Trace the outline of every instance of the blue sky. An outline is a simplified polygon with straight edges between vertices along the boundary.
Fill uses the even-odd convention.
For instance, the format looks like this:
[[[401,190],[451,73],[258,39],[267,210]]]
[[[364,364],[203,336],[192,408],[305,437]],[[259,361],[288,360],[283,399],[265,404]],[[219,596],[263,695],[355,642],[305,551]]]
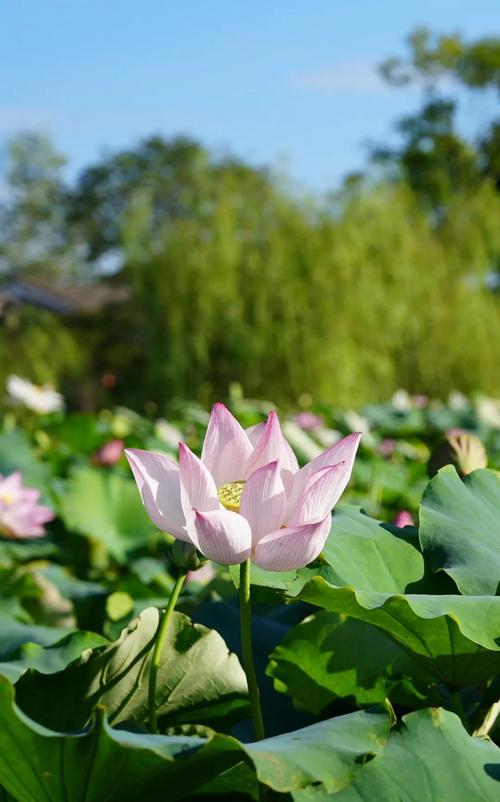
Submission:
[[[333,187],[342,175],[363,165],[366,140],[385,141],[390,134],[392,120],[418,106],[416,90],[388,90],[378,79],[373,66],[388,56],[404,52],[403,40],[409,30],[420,23],[443,33],[456,30],[469,37],[497,33],[500,28],[500,0],[296,0],[186,0],[176,3],[165,0],[5,0],[0,3],[0,140],[20,130],[38,129],[49,133],[70,159],[70,175],[105,152],[132,145],[137,139],[152,133],[189,133],[219,151],[229,150],[254,162],[283,167],[303,186],[321,190]],[[464,112],[470,126],[480,122],[484,108],[472,98]]]

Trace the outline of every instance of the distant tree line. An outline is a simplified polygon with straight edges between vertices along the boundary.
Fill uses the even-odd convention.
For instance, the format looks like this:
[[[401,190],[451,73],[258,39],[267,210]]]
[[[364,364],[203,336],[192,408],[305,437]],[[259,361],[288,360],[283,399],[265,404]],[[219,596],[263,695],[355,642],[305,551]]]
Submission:
[[[454,389],[500,393],[500,377],[496,368],[500,326],[499,299],[493,288],[500,264],[500,120],[493,105],[500,89],[500,38],[467,42],[458,36],[435,36],[421,28],[411,35],[406,59],[391,58],[380,67],[384,78],[395,88],[415,82],[422,86],[423,107],[396,123],[397,144],[373,146],[366,171],[348,176],[340,190],[314,202],[290,191],[270,170],[256,168],[231,155],[216,156],[191,138],[152,136],[133,148],[110,155],[85,169],[71,185],[64,177],[65,161],[47,138],[35,133],[20,134],[8,143],[0,217],[0,282],[36,281],[92,287],[104,282],[129,288],[129,301],[111,304],[92,315],[61,315],[21,304],[0,316],[0,380],[13,369],[35,379],[59,381],[76,405],[121,402],[148,409],[163,408],[176,399],[196,398],[204,402],[224,396],[231,381],[240,381],[247,392],[290,404],[307,391],[321,401],[351,404],[387,397],[398,386],[439,395]],[[486,110],[488,122],[473,140],[458,131],[458,97],[467,92],[477,95]]]

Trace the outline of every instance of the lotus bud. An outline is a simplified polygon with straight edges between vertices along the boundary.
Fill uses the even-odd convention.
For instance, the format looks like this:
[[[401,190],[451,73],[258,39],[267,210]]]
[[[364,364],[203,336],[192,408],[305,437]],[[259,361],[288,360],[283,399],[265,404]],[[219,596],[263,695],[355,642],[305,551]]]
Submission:
[[[207,560],[199,554],[193,544],[176,539],[171,547],[170,554],[171,559],[175,566],[181,569],[189,571],[195,571],[201,568]]]
[[[444,440],[440,442],[432,452],[428,465],[428,474],[431,478],[444,466],[450,464],[454,465],[461,477],[465,476],[477,469],[487,467],[487,456],[484,446],[477,436],[467,431],[456,428],[448,430]]]
[[[206,561],[200,568],[194,571],[189,571],[186,578],[188,582],[193,581],[197,582],[203,585],[205,585],[212,581],[215,577],[216,573],[212,563],[210,561]]]
[[[394,520],[394,525],[399,528],[403,528],[407,526],[415,526],[415,523],[410,513],[406,510],[400,510],[397,514]]]

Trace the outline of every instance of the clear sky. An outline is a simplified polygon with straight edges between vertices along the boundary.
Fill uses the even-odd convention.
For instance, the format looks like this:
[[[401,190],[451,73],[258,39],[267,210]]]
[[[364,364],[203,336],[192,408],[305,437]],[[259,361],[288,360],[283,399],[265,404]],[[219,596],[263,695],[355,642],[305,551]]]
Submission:
[[[59,148],[69,156],[71,174],[106,151],[122,148],[151,133],[189,133],[219,151],[229,150],[256,163],[285,166],[289,173],[308,188],[325,189],[334,185],[344,173],[363,165],[366,140],[384,141],[390,133],[392,120],[418,106],[416,90],[388,90],[378,79],[373,66],[389,55],[404,53],[403,37],[420,23],[440,32],[458,31],[469,37],[500,32],[500,0],[250,0],[183,0],[0,0],[0,140],[19,130],[42,130],[51,134]],[[481,112],[473,107],[468,112],[469,117]]]

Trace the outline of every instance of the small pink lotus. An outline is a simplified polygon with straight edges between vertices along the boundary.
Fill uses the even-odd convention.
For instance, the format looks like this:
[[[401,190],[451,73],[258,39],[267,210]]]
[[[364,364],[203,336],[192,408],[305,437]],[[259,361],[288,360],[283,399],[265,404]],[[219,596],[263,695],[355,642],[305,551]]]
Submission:
[[[192,544],[209,559],[222,564],[239,564],[249,559],[264,569],[279,571],[292,570],[305,566],[319,555],[329,534],[332,519],[331,510],[342,494],[350,478],[360,436],[359,432],[348,435],[300,469],[293,450],[282,434],[276,412],[271,412],[266,422],[244,430],[224,405],[219,403],[213,407],[200,459],[182,442],[179,446],[179,465],[163,454],[128,448],[126,453],[148,513],[158,527],[179,539]]]
[[[41,493],[35,489],[23,486],[21,473],[17,471],[4,478],[0,476],[0,533],[11,538],[33,538],[43,536],[45,532],[43,525],[54,518],[54,512],[48,508],[37,504]]]
[[[109,441],[95,452],[92,458],[92,462],[97,465],[105,467],[110,467],[116,464],[122,456],[124,444],[123,440],[117,438]]]

